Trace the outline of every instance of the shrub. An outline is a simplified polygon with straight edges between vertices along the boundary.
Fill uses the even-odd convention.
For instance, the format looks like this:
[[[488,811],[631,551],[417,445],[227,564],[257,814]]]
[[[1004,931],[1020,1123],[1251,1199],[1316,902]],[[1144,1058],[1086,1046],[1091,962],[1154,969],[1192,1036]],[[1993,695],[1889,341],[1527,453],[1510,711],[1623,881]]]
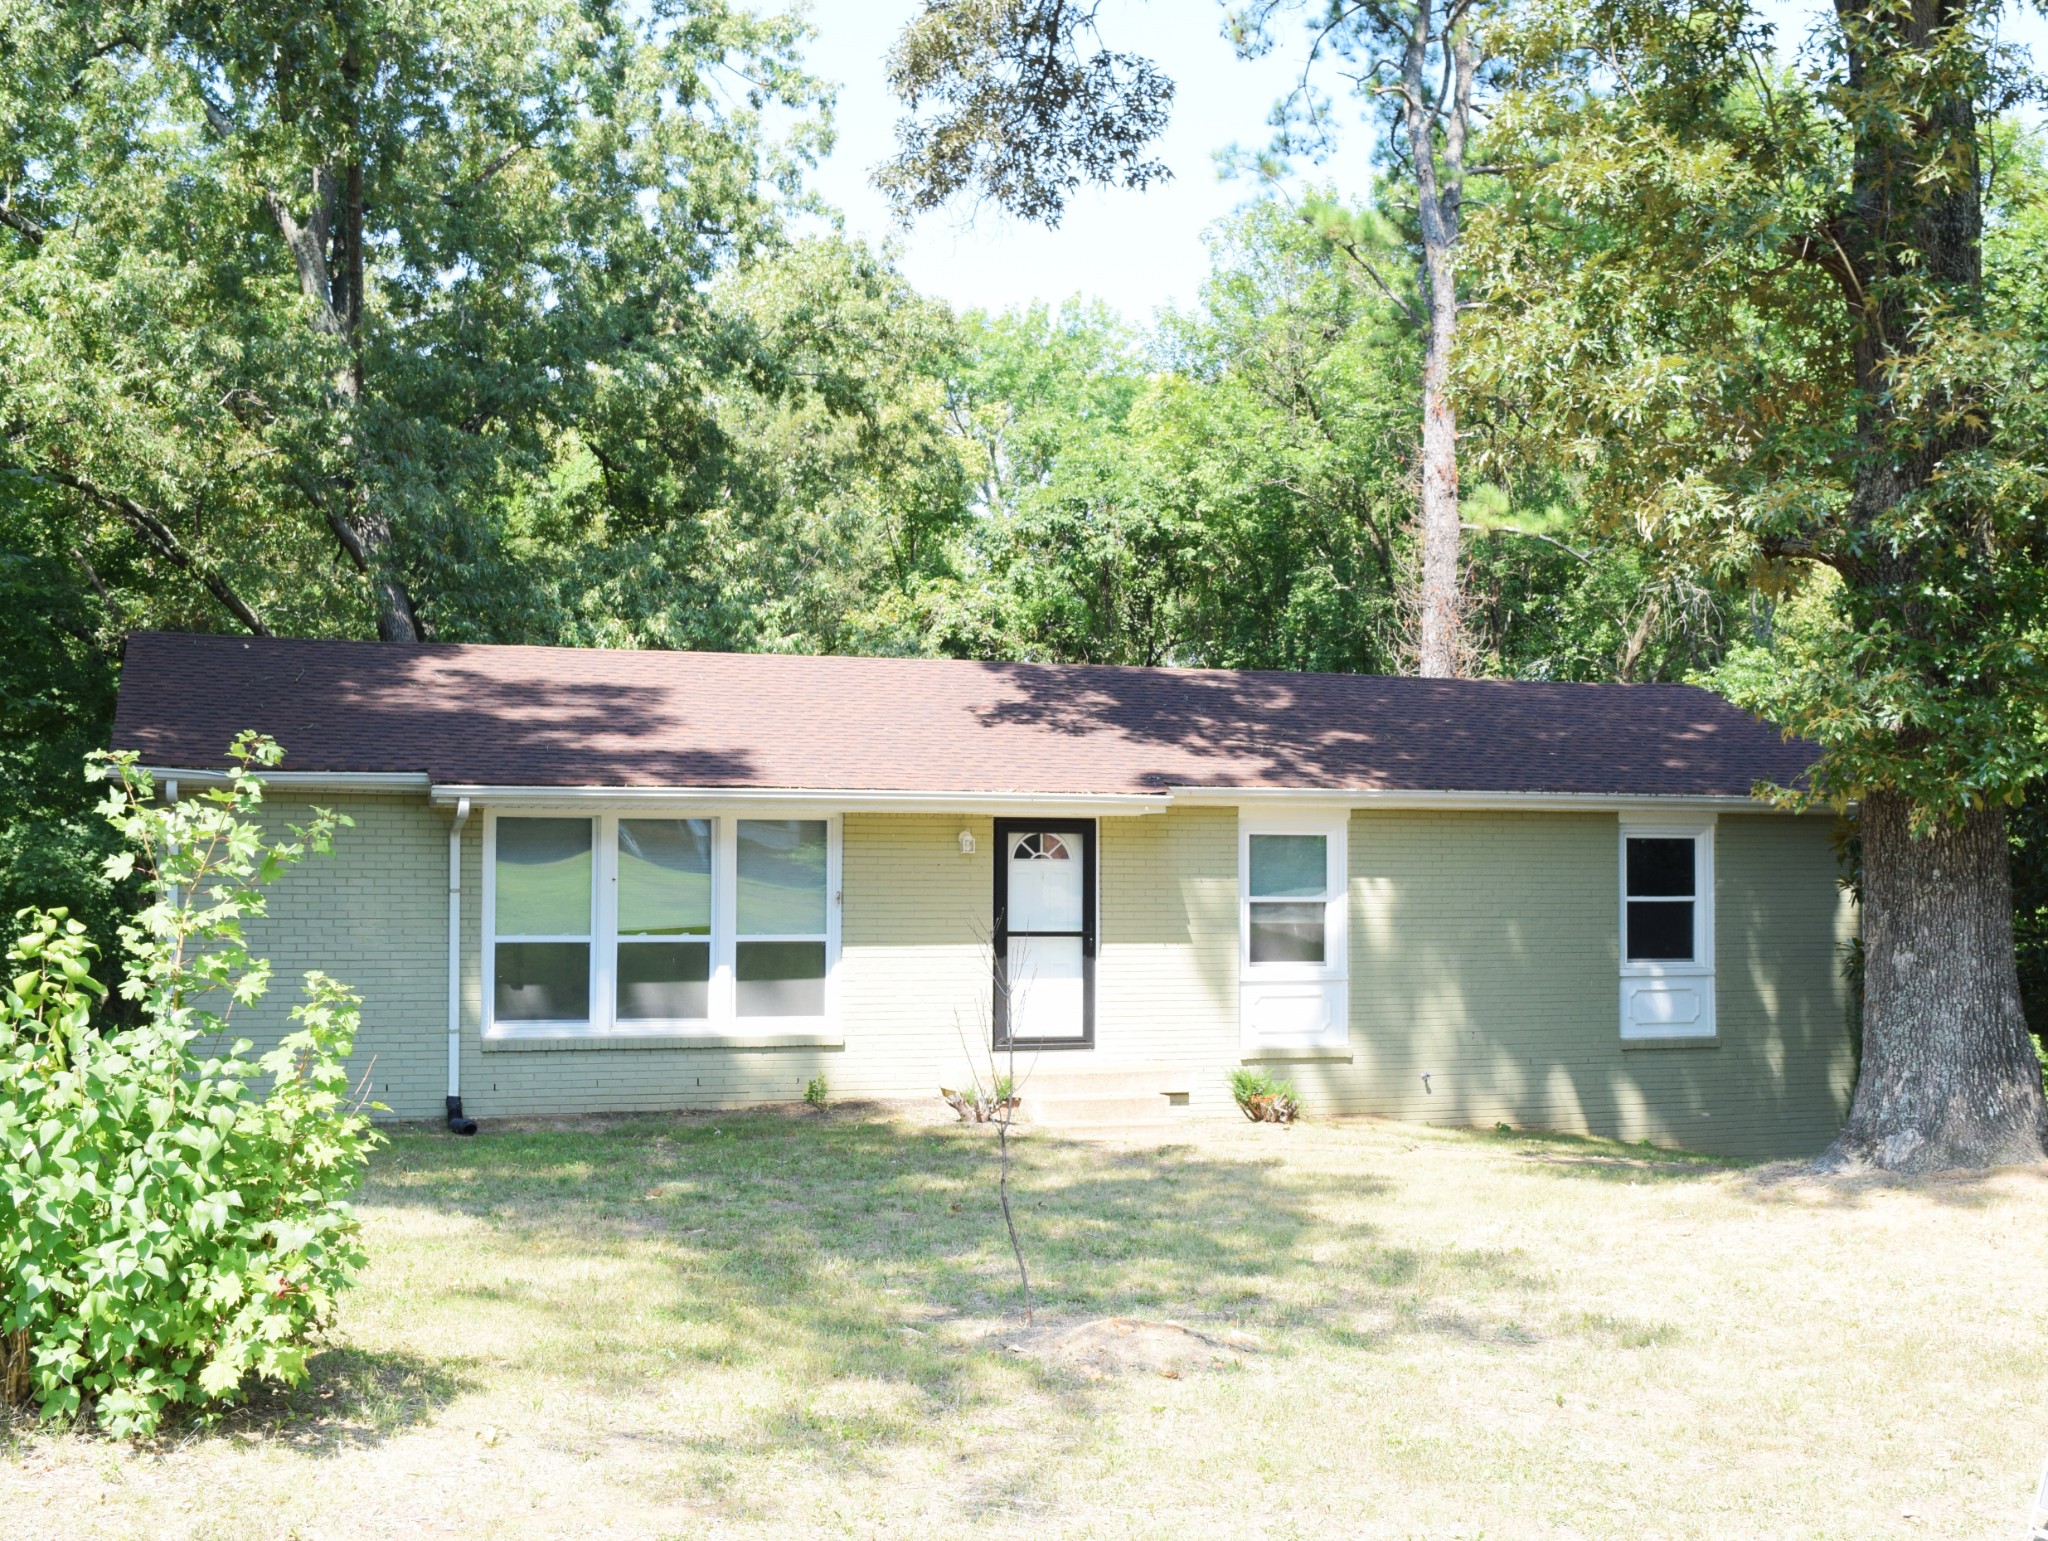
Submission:
[[[969,1087],[959,1090],[941,1088],[942,1100],[953,1109],[962,1122],[981,1123],[1001,1121],[1001,1116],[1016,1109],[1022,1102],[1010,1074],[992,1076],[992,1086],[984,1087],[977,1076]]]
[[[137,1009],[118,1018],[106,1011],[84,927],[64,914],[24,911],[0,1005],[0,1200],[11,1218],[0,1232],[0,1316],[13,1392],[55,1418],[89,1414],[112,1434],[146,1436],[176,1409],[204,1416],[237,1397],[251,1376],[290,1383],[303,1377],[311,1338],[332,1319],[336,1297],[365,1259],[349,1198],[376,1137],[349,1098],[344,1064],[357,1026],[357,997],[326,975],[309,973],[293,1031],[258,1059],[246,1038],[218,1048],[232,1013],[264,995],[269,969],[243,947],[242,920],[264,913],[262,887],[309,852],[326,852],[344,818],[322,811],[288,840],[269,844],[249,816],[262,800],[257,768],[282,757],[275,744],[245,734],[233,747],[237,768],[228,785],[169,807],[154,804],[150,781],[129,756],[101,756],[113,787],[101,809],[130,847],[108,863],[115,881],[141,870],[152,901],[121,933],[124,995]]]
[[[822,1073],[810,1079],[804,1090],[803,1101],[814,1110],[823,1113],[829,1105],[830,1092],[828,1080]]]
[[[1293,1123],[1299,1116],[1298,1094],[1290,1082],[1275,1077],[1268,1071],[1244,1068],[1231,1072],[1229,1080],[1233,1097],[1247,1118],[1254,1122]]]

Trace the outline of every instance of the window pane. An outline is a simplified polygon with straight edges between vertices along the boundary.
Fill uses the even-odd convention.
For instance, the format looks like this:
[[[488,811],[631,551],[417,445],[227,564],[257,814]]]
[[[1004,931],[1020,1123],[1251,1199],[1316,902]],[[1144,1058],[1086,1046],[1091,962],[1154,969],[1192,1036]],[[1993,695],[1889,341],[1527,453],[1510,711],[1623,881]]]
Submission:
[[[1632,902],[1627,905],[1627,958],[1633,961],[1693,960],[1694,903],[1690,901]]]
[[[1318,903],[1255,903],[1250,906],[1249,958],[1252,963],[1325,962],[1324,928],[1326,905]]]
[[[1695,873],[1696,841],[1690,838],[1630,838],[1627,843],[1627,890],[1630,897],[1695,897]]]
[[[617,1016],[622,1020],[702,1018],[709,1016],[709,942],[656,942],[652,943],[622,943],[617,950]]]
[[[826,873],[827,823],[821,820],[741,820],[738,825],[737,867],[738,879],[738,931],[744,935],[817,934],[826,931]]]
[[[742,942],[737,945],[736,966],[737,1015],[753,1017],[823,1016],[824,1008],[825,943],[821,942]]]
[[[1254,835],[1249,836],[1250,894],[1255,897],[1280,898],[1323,898],[1327,889],[1327,837],[1319,835]]]
[[[709,820],[621,820],[618,825],[618,930],[620,935],[709,935],[711,927],[711,828]]]
[[[586,819],[503,818],[496,822],[495,930],[498,935],[552,935],[585,936],[590,935],[592,854],[591,823]]]
[[[495,949],[494,1016],[500,1021],[586,1021],[589,1009],[589,945],[585,943],[498,943]]]

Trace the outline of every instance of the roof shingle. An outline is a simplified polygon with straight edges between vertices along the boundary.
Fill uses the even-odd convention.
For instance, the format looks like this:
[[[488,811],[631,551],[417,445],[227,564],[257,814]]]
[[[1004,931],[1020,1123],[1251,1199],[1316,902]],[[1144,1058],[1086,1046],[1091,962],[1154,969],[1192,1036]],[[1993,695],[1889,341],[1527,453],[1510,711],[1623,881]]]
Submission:
[[[1800,783],[1817,753],[1702,689],[1673,685],[1600,685],[877,658],[375,643],[136,632],[129,639],[112,742],[155,765],[212,769],[237,731],[258,728],[284,745],[288,771],[423,772],[438,783],[514,786],[651,786],[1031,794],[1158,793],[1171,786],[1698,796],[1746,795],[1756,782]]]

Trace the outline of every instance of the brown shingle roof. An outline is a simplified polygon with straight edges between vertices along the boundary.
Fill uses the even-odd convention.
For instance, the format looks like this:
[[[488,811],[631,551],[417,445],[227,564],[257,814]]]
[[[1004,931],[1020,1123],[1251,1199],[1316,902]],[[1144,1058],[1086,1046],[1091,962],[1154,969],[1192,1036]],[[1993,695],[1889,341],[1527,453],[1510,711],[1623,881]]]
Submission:
[[[1816,753],[1702,689],[1671,685],[1626,686],[868,658],[372,643],[137,632],[129,638],[114,732],[114,747],[139,751],[146,763],[197,769],[217,766],[236,731],[257,727],[285,746],[287,771],[424,772],[439,784],[673,786],[1017,793],[1143,793],[1190,786],[1714,796],[1747,794],[1756,781],[1799,781]]]

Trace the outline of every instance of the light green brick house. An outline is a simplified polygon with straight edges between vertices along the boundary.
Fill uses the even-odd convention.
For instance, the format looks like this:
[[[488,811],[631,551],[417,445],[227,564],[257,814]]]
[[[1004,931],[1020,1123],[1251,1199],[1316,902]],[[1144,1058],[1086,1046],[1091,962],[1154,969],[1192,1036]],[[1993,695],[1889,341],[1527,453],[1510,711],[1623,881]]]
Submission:
[[[1799,780],[1812,754],[1703,690],[907,660],[393,645],[137,633],[129,641],[114,741],[182,790],[218,777],[232,735],[255,727],[286,746],[267,804],[281,824],[320,804],[352,816],[336,852],[287,876],[254,943],[285,979],[317,966],[363,993],[357,1071],[396,1119],[661,1110],[792,1101],[820,1073],[840,1098],[927,1098],[999,1049],[1047,1105],[1095,1085],[1183,1117],[1229,1114],[1227,1072],[1248,1062],[1283,1066],[1312,1112],[1581,1131],[1738,1154],[1798,1154],[1823,1147],[1846,1108],[1853,1068],[1841,963],[1856,917],[1838,885],[1830,819],[1772,811],[1750,789]],[[283,990],[251,1035],[282,1030]]]

